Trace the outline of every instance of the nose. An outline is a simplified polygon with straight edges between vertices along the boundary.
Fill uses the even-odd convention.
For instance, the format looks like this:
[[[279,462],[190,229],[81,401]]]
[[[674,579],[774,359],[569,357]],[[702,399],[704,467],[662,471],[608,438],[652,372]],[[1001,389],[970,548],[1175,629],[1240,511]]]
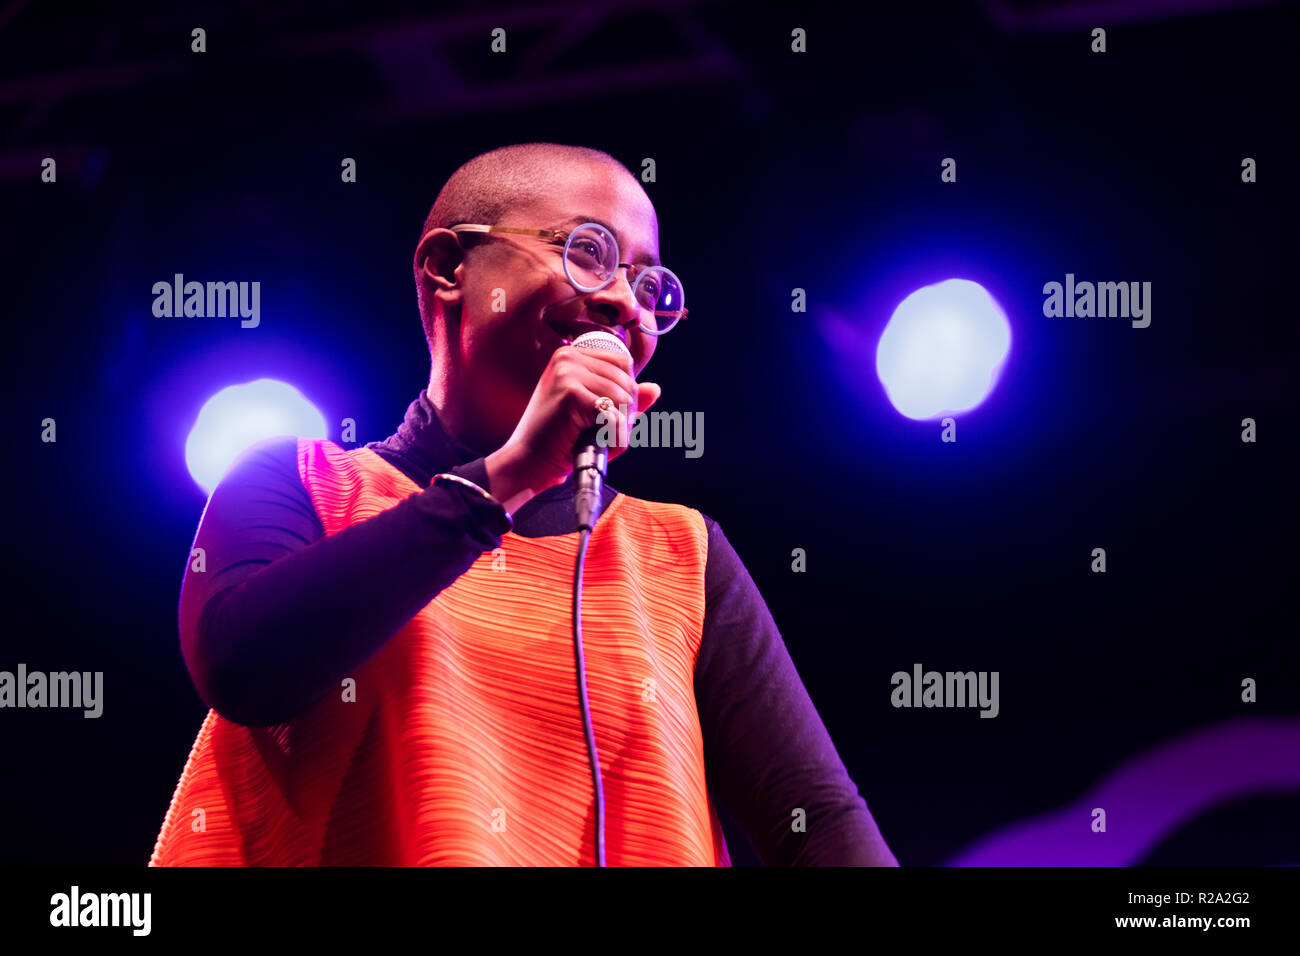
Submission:
[[[630,330],[639,324],[641,307],[634,297],[624,269],[620,267],[619,274],[604,288],[587,294],[586,301],[588,311],[614,326],[622,326]]]

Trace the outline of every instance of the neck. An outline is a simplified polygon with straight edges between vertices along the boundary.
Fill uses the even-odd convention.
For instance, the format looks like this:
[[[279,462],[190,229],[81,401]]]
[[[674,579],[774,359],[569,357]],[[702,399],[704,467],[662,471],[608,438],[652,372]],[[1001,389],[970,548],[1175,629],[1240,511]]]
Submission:
[[[467,407],[473,404],[457,397],[466,394],[459,374],[458,349],[453,347],[447,321],[439,318],[433,324],[434,335],[430,345],[431,368],[426,394],[435,411],[443,433],[449,438],[474,451],[481,457],[498,447],[488,441]]]
[[[487,454],[495,448],[485,436],[481,434],[463,410],[460,403],[448,400],[448,391],[445,386],[437,389],[432,382],[426,390],[426,394],[435,411],[444,434],[454,441],[472,450],[481,457]]]

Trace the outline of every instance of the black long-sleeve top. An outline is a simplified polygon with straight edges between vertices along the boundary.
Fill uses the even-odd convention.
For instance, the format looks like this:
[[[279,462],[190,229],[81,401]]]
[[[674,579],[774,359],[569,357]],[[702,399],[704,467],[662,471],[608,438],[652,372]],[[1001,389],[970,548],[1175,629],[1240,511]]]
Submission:
[[[372,655],[483,553],[498,547],[512,520],[499,505],[461,485],[429,483],[437,472],[455,473],[491,492],[484,460],[446,433],[426,392],[419,393],[393,436],[367,446],[425,490],[374,517],[327,537],[298,474],[296,438],[264,440],[241,456],[212,492],[192,546],[203,549],[205,570],[186,569],[179,606],[181,642],[187,666],[203,701],[229,720],[252,727],[284,723],[313,703]],[[762,596],[717,523],[706,517],[708,544],[705,579],[706,611],[694,678],[709,790],[744,830],[766,865],[897,865],[808,696]],[[513,514],[513,533],[537,537],[575,532],[572,478],[534,498]],[[805,812],[804,828],[793,826],[797,807]],[[606,484],[603,507],[618,493]]]

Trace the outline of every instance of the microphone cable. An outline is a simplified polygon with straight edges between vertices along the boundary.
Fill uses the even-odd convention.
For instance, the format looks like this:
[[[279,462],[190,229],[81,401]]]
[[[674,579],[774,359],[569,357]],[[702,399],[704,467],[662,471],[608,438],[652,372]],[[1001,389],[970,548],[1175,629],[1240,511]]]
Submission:
[[[606,867],[605,841],[605,801],[598,754],[590,714],[582,637],[581,614],[582,583],[588,544],[593,529],[589,527],[580,530],[575,566],[573,593],[573,632],[579,695],[588,752],[594,785],[596,814],[595,829],[596,867]]]

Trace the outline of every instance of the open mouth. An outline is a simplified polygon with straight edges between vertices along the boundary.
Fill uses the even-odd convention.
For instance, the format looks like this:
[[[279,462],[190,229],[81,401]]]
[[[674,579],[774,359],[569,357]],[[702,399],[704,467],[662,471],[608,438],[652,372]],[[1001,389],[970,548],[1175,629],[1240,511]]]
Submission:
[[[554,317],[546,319],[546,324],[559,335],[565,345],[571,344],[580,335],[593,331],[601,331],[611,334],[620,339],[626,347],[629,343],[624,329],[579,318],[562,318]]]

